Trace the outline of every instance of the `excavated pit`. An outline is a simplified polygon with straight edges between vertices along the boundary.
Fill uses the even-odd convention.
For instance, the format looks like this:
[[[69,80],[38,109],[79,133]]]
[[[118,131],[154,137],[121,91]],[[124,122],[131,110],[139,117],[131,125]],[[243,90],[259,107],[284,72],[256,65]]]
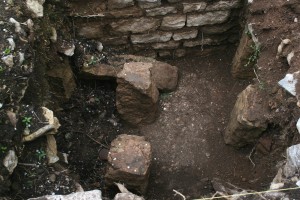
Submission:
[[[43,89],[51,91],[42,97],[34,93],[39,87],[30,86],[22,103],[27,104],[40,104],[41,98],[55,112],[62,125],[56,137],[58,147],[58,151],[69,154],[68,164],[51,166],[49,170],[45,161],[36,156],[36,149],[43,149],[45,145],[45,139],[39,139],[26,146],[23,153],[29,155],[20,159],[20,163],[41,163],[33,169],[32,166],[19,165],[13,175],[13,190],[18,195],[9,195],[16,199],[21,199],[54,193],[63,194],[76,191],[73,187],[75,182],[80,183],[84,190],[101,189],[104,196],[112,198],[116,192],[116,188],[106,185],[104,177],[107,164],[106,158],[111,141],[121,134],[133,134],[145,137],[152,145],[152,162],[148,189],[145,198],[150,200],[173,199],[181,199],[180,195],[174,197],[174,189],[185,195],[187,199],[203,197],[214,193],[211,183],[212,178],[218,178],[247,189],[255,189],[268,188],[269,184],[276,173],[275,162],[277,158],[273,157],[267,158],[264,153],[256,152],[255,159],[249,159],[253,152],[252,145],[238,150],[224,144],[223,136],[230,117],[230,114],[239,93],[249,85],[250,80],[238,80],[233,78],[231,73],[232,61],[237,49],[238,39],[244,31],[243,23],[239,20],[244,1],[240,1],[240,6],[232,6],[232,15],[223,23],[205,26],[196,26],[198,31],[197,38],[190,38],[195,27],[186,27],[181,30],[175,30],[173,26],[181,27],[181,17],[177,18],[181,12],[185,13],[192,12],[194,18],[196,10],[184,12],[182,7],[177,4],[174,8],[179,10],[174,19],[178,24],[171,24],[166,22],[165,27],[157,33],[152,33],[160,38],[167,37],[163,32],[182,33],[188,31],[187,38],[179,42],[173,38],[166,42],[155,42],[136,44],[139,35],[151,34],[152,29],[142,28],[132,32],[128,31],[127,18],[146,17],[137,11],[128,14],[122,22],[116,22],[117,15],[125,14],[118,8],[113,8],[103,13],[103,4],[90,0],[85,8],[81,3],[75,5],[69,17],[69,37],[76,40],[77,44],[93,44],[103,37],[104,52],[109,49],[109,54],[134,54],[151,56],[178,67],[180,76],[177,89],[173,92],[160,94],[159,103],[159,115],[154,123],[137,127],[130,126],[119,117],[115,104],[116,83],[115,79],[101,80],[79,76],[77,62],[97,49],[93,46],[92,51],[88,51],[78,57],[74,56],[69,59],[60,53],[53,52],[46,56],[50,58],[45,66],[57,65],[66,66],[72,69],[75,76],[76,87],[68,85],[73,91],[69,98],[62,97],[66,89],[61,76],[53,76],[46,73],[52,70],[46,69],[35,76],[47,74],[47,79],[42,79]],[[45,58],[44,51],[49,52],[43,48],[36,62]],[[98,30],[108,27],[107,22],[114,25],[102,32]],[[163,6],[171,6],[174,4],[163,1]],[[97,18],[101,13],[109,18]],[[139,28],[138,24],[148,20],[136,23],[132,28]],[[56,173],[61,169],[67,169],[67,174],[63,171]],[[44,188],[39,186],[48,181]],[[170,11],[171,16],[175,15],[174,11]],[[211,12],[218,12],[211,7]],[[157,26],[155,20],[151,24]],[[265,135],[271,134],[267,130]],[[208,6],[213,4],[207,1]],[[159,19],[164,17],[154,16]],[[86,9],[92,7],[96,9]],[[147,17],[152,16],[148,13]]]

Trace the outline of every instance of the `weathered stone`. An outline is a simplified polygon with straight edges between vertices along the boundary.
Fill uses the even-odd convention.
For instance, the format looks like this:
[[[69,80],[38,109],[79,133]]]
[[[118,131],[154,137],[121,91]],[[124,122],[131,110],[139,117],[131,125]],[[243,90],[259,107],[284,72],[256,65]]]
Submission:
[[[125,32],[140,33],[148,31],[152,31],[157,29],[160,23],[160,21],[159,19],[151,18],[139,18],[135,19],[127,19],[121,20],[117,22],[113,22],[111,25],[114,31],[123,32],[123,33]]]
[[[146,8],[152,8],[157,7],[161,5],[161,0],[137,0],[138,2],[138,4],[140,7],[145,9]]]
[[[180,44],[179,42],[173,41],[168,41],[170,42],[162,43],[157,43],[152,45],[153,49],[176,49]]]
[[[169,3],[176,3],[181,1],[183,0],[168,0]]]
[[[43,17],[43,5],[45,1],[46,0],[26,0],[26,5],[28,9],[32,12],[34,18],[35,17]]]
[[[177,57],[184,57],[186,54],[186,50],[184,49],[176,49],[175,52],[174,56],[175,55]]]
[[[124,8],[129,6],[133,6],[134,5],[134,1],[132,0],[108,0],[108,9]]]
[[[59,41],[59,44],[57,46],[57,51],[61,53],[66,55],[67,56],[73,56],[74,54],[75,46],[73,42],[62,40],[64,41]]]
[[[287,157],[286,155],[287,160],[285,165],[283,169],[283,172],[286,178],[288,178],[292,177],[297,173],[299,172],[300,168],[300,162],[299,158],[300,154],[300,144],[296,144],[298,145],[294,145],[288,148],[286,151]]]
[[[85,38],[90,39],[101,38],[103,35],[103,26],[101,24],[92,22],[94,23],[89,23],[81,24],[79,29],[78,31],[78,35]]]
[[[151,146],[149,142],[145,141],[145,138],[140,136],[122,134],[112,141],[111,146],[108,157],[109,166],[105,176],[106,180],[108,184],[113,184],[114,182],[118,182],[125,183],[128,189],[134,189],[142,194],[145,193],[147,187],[150,170],[151,158]]]
[[[67,195],[48,195],[40,197],[34,198],[30,198],[27,200],[102,200],[102,194],[100,190],[91,190],[93,191],[77,192]]]
[[[152,16],[165,15],[171,13],[177,13],[177,11],[175,7],[171,6],[166,6],[168,7],[161,7],[150,9],[146,9],[146,15],[148,16]]]
[[[186,15],[174,15],[172,16],[167,16],[163,18],[161,25],[161,29],[164,30],[172,30],[179,29],[185,26],[186,20]]]
[[[152,82],[150,70],[153,66],[153,63],[134,62],[129,63],[125,63],[123,69],[117,76],[117,81],[118,85],[116,91],[116,103],[117,109],[122,119],[123,119],[131,124],[136,125],[140,124],[151,123],[155,120],[158,106],[158,97],[159,93],[154,83]]]
[[[158,51],[158,56],[161,57],[171,57],[172,55],[171,51],[167,50],[162,50]]]
[[[201,2],[197,3],[183,3],[183,12],[185,13],[197,11],[200,12],[200,11],[204,11],[207,5],[206,2]]]
[[[150,69],[151,73],[152,80],[153,80],[157,88],[162,91],[171,91],[175,90],[178,82],[178,70],[176,66],[173,66],[163,62],[161,62],[157,61],[153,63],[153,67]]]
[[[57,162],[59,159],[59,157],[57,155],[57,146],[55,138],[53,135],[47,135],[46,138],[47,136],[47,141],[46,154],[48,162],[48,164],[52,164]]]
[[[267,101],[264,94],[262,90],[253,86],[254,85],[250,85],[238,95],[238,98],[232,111],[229,123],[226,129],[224,137],[225,143],[232,145],[236,147],[241,147],[245,145],[253,142],[258,139],[262,132],[266,130],[268,124],[266,115],[268,114],[268,106]]]
[[[187,25],[188,27],[195,26],[210,25],[215,24],[219,24],[224,22],[229,18],[230,14],[230,12],[228,11],[218,11],[214,12],[209,12],[202,14],[192,14],[187,16]]]
[[[213,40],[210,38],[206,38],[204,39],[202,41],[202,39],[190,41],[185,41],[183,44],[184,47],[193,47],[203,45],[209,45],[213,43]]]
[[[128,8],[124,8],[119,10],[113,10],[106,13],[107,16],[109,16],[117,18],[121,18],[136,17],[140,17],[144,14],[143,13],[142,9],[141,9],[137,7],[132,7]]]
[[[112,78],[116,78],[118,73],[121,71],[121,68],[113,66],[114,65],[101,64],[97,64],[97,65],[89,67],[83,67],[81,71],[80,70],[80,75],[81,77],[91,79],[89,78],[96,79],[103,79]]]
[[[235,0],[231,1],[219,1],[213,4],[209,5],[206,7],[206,11],[213,11],[228,10],[234,8],[238,8],[241,4],[240,5],[241,1],[239,0]]]
[[[133,44],[144,43],[164,42],[166,42],[170,40],[172,36],[172,33],[168,32],[154,32],[156,33],[136,35],[131,35],[131,40]]]
[[[236,25],[232,23],[227,23],[223,24],[209,26],[205,26],[201,27],[201,32],[203,32],[205,34],[218,34],[223,33],[227,31],[232,28],[232,27]]]
[[[61,84],[62,82],[61,88],[65,89],[64,90],[62,95],[61,93],[60,95],[61,91],[55,91],[56,94],[59,94],[59,96],[64,96],[64,98],[69,99],[71,96],[76,87],[76,83],[73,74],[73,72],[69,63],[68,59],[65,59],[61,62],[57,61],[55,68],[53,68],[47,71],[46,74],[50,77],[52,77],[60,80],[61,81],[56,81],[55,84],[54,88],[58,86],[60,82]]]
[[[178,41],[184,39],[192,39],[196,38],[198,34],[198,30],[196,29],[192,29],[188,30],[182,30],[174,33],[172,37],[175,41]]]
[[[247,79],[255,77],[255,76],[253,69],[253,65],[256,63],[249,62],[249,59],[253,52],[253,49],[250,47],[254,45],[254,43],[251,38],[246,34],[244,33],[241,38],[240,41],[240,42],[234,57],[233,60],[231,71],[233,77],[238,78]]]
[[[12,174],[14,170],[18,163],[18,158],[14,150],[9,150],[6,155],[4,159],[3,160],[3,167],[4,165],[7,170],[8,170],[9,174]]]

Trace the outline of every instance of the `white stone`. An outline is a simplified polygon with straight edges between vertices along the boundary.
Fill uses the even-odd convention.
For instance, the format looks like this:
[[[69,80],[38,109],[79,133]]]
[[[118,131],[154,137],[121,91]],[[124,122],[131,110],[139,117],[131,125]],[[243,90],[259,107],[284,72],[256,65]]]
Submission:
[[[34,14],[34,17],[43,17],[43,3],[46,1],[44,0],[26,0],[26,4],[28,9]]]
[[[283,79],[278,82],[278,84],[286,90],[291,94],[294,96],[296,96],[296,85],[298,80],[296,78],[296,74],[297,76],[300,72],[299,70],[298,72],[296,72],[292,74],[286,74],[286,75]]]
[[[48,195],[40,197],[27,199],[30,200],[102,200],[102,194],[100,190],[91,190],[93,191],[78,192],[67,195]]]
[[[296,125],[298,131],[300,134],[300,118],[299,118]]]
[[[3,164],[9,172],[11,174],[12,174],[14,170],[17,165],[18,161],[18,156],[17,158],[16,154],[14,150],[9,150],[6,156],[3,161]]]
[[[150,9],[146,9],[146,15],[148,16],[152,16],[165,15],[171,13],[177,13],[177,12],[176,8],[172,6],[167,6],[169,7],[161,7]]]
[[[205,2],[201,2],[197,3],[183,3],[183,12],[186,13],[196,11],[201,12],[199,11],[204,11],[207,5]]]
[[[192,14],[187,16],[187,25],[188,27],[195,26],[209,25],[222,23],[226,21],[229,17],[230,15],[230,11],[218,11],[214,12],[209,12],[202,14]]]
[[[300,168],[300,158],[299,160],[300,154],[300,144],[299,144],[291,146],[287,150],[287,161],[284,167],[284,169],[283,171],[286,178],[292,177],[293,176],[297,173],[299,172]]]
[[[11,67],[9,68],[13,67],[14,63],[13,55],[9,55],[5,56],[1,58],[4,63],[9,67]]]

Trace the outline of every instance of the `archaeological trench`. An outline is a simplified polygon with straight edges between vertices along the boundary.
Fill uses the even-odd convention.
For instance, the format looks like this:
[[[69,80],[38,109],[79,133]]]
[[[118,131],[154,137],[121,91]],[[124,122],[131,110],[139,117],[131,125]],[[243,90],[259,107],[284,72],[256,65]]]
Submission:
[[[120,200],[147,199],[152,200],[189,199],[300,199],[300,120],[299,84],[300,72],[300,28],[299,24],[300,0],[68,0],[5,0],[0,2],[0,154],[0,199],[109,199]]]

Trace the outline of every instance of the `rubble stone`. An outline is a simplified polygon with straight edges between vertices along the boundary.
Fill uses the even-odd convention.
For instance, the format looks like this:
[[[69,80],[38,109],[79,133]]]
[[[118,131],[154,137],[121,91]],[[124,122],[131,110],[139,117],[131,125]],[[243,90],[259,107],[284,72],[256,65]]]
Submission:
[[[209,12],[202,14],[193,14],[187,15],[187,25],[188,27],[195,26],[209,25],[222,23],[226,21],[229,17],[230,16],[230,12],[228,11],[216,11],[214,12]]]
[[[172,16],[167,16],[163,18],[161,25],[161,29],[164,30],[172,30],[179,29],[185,26],[186,20],[186,15],[174,15]]]

